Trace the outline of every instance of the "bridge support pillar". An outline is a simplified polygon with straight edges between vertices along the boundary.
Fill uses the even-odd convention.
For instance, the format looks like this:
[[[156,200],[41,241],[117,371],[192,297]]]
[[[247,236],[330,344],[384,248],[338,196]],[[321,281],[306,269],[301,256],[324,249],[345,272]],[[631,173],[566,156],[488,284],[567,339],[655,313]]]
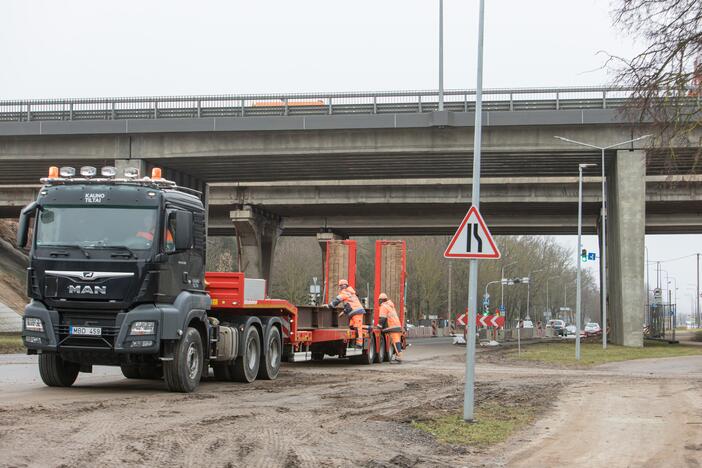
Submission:
[[[645,300],[644,274],[645,226],[645,186],[646,153],[641,150],[622,150],[617,152],[607,181],[608,185],[607,253],[608,321],[610,325],[610,338],[613,343],[633,347],[643,347],[643,327]]]
[[[265,279],[270,288],[272,264],[276,243],[282,231],[282,220],[277,216],[255,209],[250,206],[246,205],[237,210],[230,211],[230,218],[234,225],[237,238],[239,259],[242,270],[248,278],[260,278]]]

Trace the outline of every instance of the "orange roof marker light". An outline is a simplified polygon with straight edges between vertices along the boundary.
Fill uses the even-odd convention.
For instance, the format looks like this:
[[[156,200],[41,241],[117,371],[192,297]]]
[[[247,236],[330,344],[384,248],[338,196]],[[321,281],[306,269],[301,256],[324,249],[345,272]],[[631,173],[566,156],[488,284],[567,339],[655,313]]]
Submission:
[[[155,180],[159,180],[162,179],[162,172],[161,168],[155,167],[153,169],[152,167],[151,179]]]
[[[48,178],[58,178],[59,176],[59,168],[56,166],[50,166],[48,176]]]

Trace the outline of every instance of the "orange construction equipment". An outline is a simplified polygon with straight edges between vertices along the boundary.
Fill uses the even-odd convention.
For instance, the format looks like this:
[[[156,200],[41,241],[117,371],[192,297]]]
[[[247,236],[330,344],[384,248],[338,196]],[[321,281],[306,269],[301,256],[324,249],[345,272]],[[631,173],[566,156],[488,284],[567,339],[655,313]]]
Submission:
[[[328,305],[331,309],[343,303],[345,308],[339,313],[339,317],[345,314],[349,317],[349,327],[356,330],[356,346],[363,348],[363,317],[365,311],[354,289],[348,285],[348,281],[342,278],[338,283],[340,292]]]
[[[394,351],[394,358],[397,362],[401,362],[402,358],[402,346],[401,342],[402,338],[402,325],[400,319],[393,303],[385,293],[381,293],[378,298],[378,303],[380,304],[379,313],[379,323],[382,328],[382,332],[389,337]]]

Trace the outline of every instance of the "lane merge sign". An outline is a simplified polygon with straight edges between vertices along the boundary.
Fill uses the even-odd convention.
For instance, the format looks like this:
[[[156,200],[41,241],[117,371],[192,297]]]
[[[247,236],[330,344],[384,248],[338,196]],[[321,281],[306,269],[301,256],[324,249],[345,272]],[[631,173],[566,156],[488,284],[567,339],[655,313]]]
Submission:
[[[499,259],[501,255],[488,228],[478,210],[472,206],[464,218],[449,244],[444,253],[444,257],[449,258],[482,259]]]
[[[500,316],[491,315],[489,316],[477,316],[477,326],[490,327],[499,327],[504,326],[505,316]]]

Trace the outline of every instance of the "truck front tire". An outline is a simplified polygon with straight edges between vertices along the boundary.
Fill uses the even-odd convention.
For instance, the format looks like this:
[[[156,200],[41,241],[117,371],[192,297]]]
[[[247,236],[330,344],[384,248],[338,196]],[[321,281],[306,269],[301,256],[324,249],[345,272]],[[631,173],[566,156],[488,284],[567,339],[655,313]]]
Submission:
[[[282,354],[282,344],[279,330],[274,325],[270,330],[264,347],[263,345],[263,359],[259,367],[258,374],[258,378],[266,380],[272,380],[276,379],[280,369]]]
[[[167,386],[170,391],[186,393],[193,392],[197,387],[201,378],[204,362],[204,358],[202,340],[199,333],[195,328],[189,327],[183,335],[180,341],[174,344],[173,349],[173,360],[164,362],[163,368],[165,381]]]
[[[385,362],[386,358],[386,340],[384,335],[380,333],[380,338],[379,343],[378,350],[375,357],[375,362],[377,363],[381,363]]]
[[[248,383],[253,382],[256,378],[259,370],[261,353],[261,348],[260,344],[261,340],[257,328],[253,326],[249,326],[245,332],[243,342],[243,355],[236,358],[232,367],[233,375],[233,380],[240,382]]]
[[[53,387],[69,387],[76,381],[80,368],[78,364],[69,362],[64,360],[55,352],[43,352],[39,357],[39,370],[42,381],[48,386]]]

